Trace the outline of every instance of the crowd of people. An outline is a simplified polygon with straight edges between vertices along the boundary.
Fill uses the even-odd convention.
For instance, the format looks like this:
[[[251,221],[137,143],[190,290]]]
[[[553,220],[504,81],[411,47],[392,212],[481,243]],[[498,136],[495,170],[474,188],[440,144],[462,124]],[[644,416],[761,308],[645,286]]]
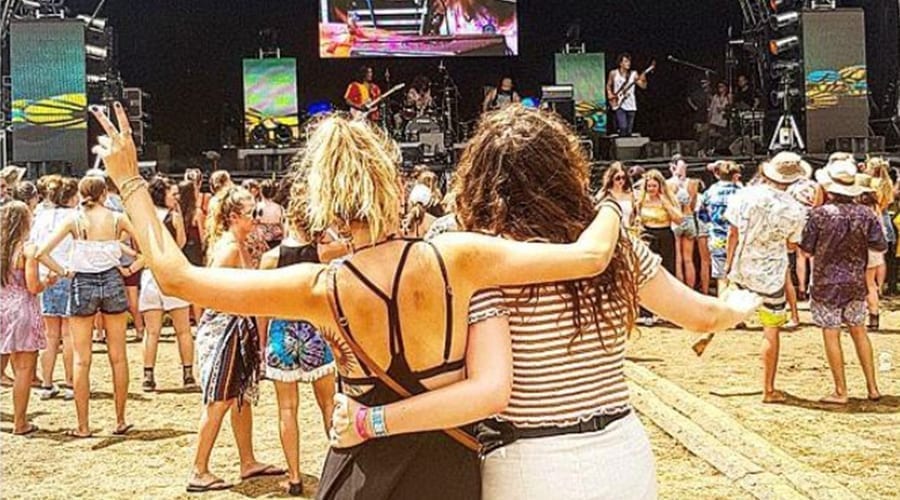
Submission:
[[[164,177],[142,178],[125,112],[117,103],[118,128],[99,110],[91,110],[107,135],[95,149],[107,168],[88,172],[80,179],[49,175],[31,184],[17,166],[2,171],[0,340],[4,381],[13,385],[14,434],[27,435],[38,429],[26,417],[31,386],[38,383],[40,399],[75,399],[75,439],[92,436],[88,415],[92,342],[106,342],[112,370],[118,435],[141,424],[125,417],[129,379],[125,331],[143,343],[143,391],[157,391],[156,362],[160,335],[167,316],[177,339],[183,387],[200,391],[203,407],[187,492],[207,492],[233,486],[209,469],[209,458],[226,414],[230,415],[244,480],[265,475],[286,475],[285,490],[301,495],[297,383],[311,383],[331,445],[321,476],[318,498],[551,498],[565,482],[571,498],[656,498],[656,474],[649,440],[631,406],[623,368],[628,339],[638,323],[650,326],[661,318],[689,331],[712,334],[740,324],[756,310],[764,329],[764,402],[785,400],[775,386],[780,330],[798,322],[795,302],[809,299],[814,323],[822,328],[836,389],[824,401],[844,404],[848,397],[838,332],[847,325],[859,355],[871,400],[879,397],[867,327],[878,327],[879,294],[896,291],[894,210],[897,194],[885,160],[870,158],[860,171],[850,155],[835,155],[816,174],[800,156],[784,152],[761,164],[755,177],[743,185],[740,166],[723,160],[709,166],[717,181],[707,188],[681,158],[673,158],[669,174],[614,163],[605,171],[599,192],[590,192],[590,165],[571,130],[555,115],[514,105],[484,116],[449,185],[425,167],[402,173],[398,145],[364,122],[336,115],[320,121],[285,179],[234,183],[226,170],[211,173],[205,193],[203,172],[190,168],[179,183]],[[254,458],[252,413],[261,380],[273,381],[286,469]],[[63,353],[64,383],[53,374],[60,349]],[[582,473],[580,463],[617,464]]]

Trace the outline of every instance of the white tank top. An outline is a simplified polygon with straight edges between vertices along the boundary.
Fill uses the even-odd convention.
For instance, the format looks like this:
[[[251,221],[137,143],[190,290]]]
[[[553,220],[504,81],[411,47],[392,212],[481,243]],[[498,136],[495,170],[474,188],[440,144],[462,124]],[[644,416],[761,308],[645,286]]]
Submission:
[[[623,88],[636,81],[638,76],[636,71],[630,70],[628,74],[623,76],[617,68],[614,72],[614,81],[613,90],[617,93]],[[620,99],[621,104],[620,108],[626,111],[636,111],[637,109],[635,94],[635,89],[636,85],[631,85],[628,91]]]
[[[95,241],[79,238],[73,240],[73,249],[70,264],[71,270],[81,273],[99,273],[118,267],[122,256],[121,246],[118,240]],[[81,214],[76,219],[76,231],[81,237]]]

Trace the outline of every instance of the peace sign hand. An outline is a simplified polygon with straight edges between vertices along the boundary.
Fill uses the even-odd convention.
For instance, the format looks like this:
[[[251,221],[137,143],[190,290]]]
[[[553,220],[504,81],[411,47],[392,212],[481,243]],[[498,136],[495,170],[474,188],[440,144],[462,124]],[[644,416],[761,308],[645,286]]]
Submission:
[[[118,101],[113,104],[119,127],[117,128],[98,106],[91,106],[90,111],[103,129],[107,135],[98,137],[98,144],[92,148],[92,152],[100,157],[105,165],[108,174],[118,186],[126,179],[139,175],[136,148],[132,136],[132,132],[128,118],[124,108]]]

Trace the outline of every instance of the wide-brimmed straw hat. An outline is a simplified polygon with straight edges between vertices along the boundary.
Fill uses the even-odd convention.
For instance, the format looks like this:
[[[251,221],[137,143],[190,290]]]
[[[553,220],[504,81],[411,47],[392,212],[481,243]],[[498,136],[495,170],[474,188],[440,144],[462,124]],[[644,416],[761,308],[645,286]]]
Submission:
[[[855,197],[873,190],[859,182],[859,175],[856,164],[851,161],[843,160],[839,160],[830,163],[823,168],[817,171],[815,176],[817,181],[829,193],[851,197]]]
[[[812,167],[798,155],[791,152],[781,152],[776,155],[769,161],[764,163],[762,169],[762,174],[770,180],[780,184],[792,184],[801,179],[809,178],[812,174]]]

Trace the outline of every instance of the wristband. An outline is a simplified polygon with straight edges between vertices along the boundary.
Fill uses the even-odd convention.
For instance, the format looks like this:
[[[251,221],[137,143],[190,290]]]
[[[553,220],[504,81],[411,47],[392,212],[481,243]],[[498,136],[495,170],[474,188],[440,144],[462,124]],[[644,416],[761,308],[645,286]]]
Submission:
[[[384,413],[384,406],[378,406],[373,408],[372,408],[370,413],[373,432],[375,437],[384,437],[388,435],[388,433],[385,422]]]
[[[362,406],[357,411],[355,417],[355,426],[356,432],[363,440],[367,440],[371,438],[368,432],[366,424],[369,408]]]

